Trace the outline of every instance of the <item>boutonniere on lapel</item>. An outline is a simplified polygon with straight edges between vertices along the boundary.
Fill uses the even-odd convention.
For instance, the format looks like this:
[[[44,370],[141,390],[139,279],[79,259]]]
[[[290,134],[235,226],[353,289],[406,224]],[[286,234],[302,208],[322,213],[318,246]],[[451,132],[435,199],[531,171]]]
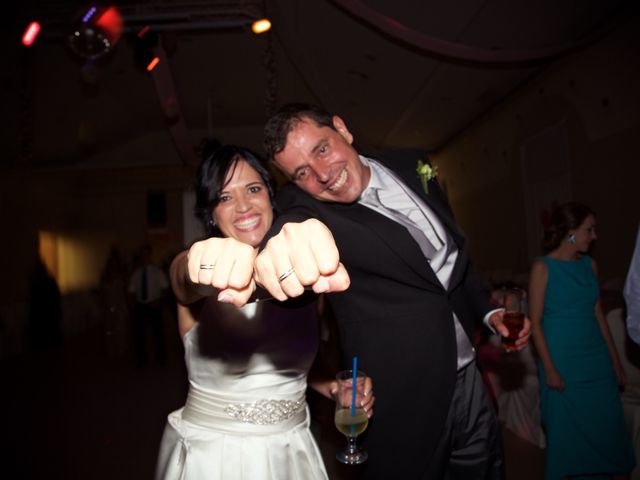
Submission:
[[[438,173],[437,167],[433,167],[427,163],[423,162],[422,160],[418,160],[416,170],[419,178],[421,182],[423,188],[426,194],[428,194],[428,182],[436,177]]]

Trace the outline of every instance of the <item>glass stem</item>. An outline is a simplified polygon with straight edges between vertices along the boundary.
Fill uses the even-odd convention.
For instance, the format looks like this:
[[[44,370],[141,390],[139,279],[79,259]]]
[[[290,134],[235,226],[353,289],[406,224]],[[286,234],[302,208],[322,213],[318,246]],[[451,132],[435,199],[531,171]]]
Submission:
[[[356,438],[358,437],[354,436],[349,436],[347,437],[348,441],[348,449],[351,454],[355,453],[357,451]]]

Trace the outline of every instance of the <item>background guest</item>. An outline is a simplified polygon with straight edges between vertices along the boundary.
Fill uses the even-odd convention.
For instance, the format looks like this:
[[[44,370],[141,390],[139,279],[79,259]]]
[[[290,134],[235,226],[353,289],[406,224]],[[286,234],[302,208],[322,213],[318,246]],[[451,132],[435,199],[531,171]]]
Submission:
[[[627,328],[629,335],[634,342],[640,345],[640,228],[636,239],[636,243],[626,280],[624,290],[624,294],[627,311]]]
[[[129,314],[127,296],[127,268],[120,253],[116,248],[112,248],[103,269],[100,280],[100,297],[108,354],[115,356],[121,356],[127,351],[128,327]]]
[[[541,414],[547,437],[547,450],[545,464],[545,479],[557,480],[570,476],[593,474],[627,475],[634,467],[634,458],[622,411],[618,385],[624,385],[625,378],[611,334],[600,304],[596,263],[587,253],[591,244],[597,237],[595,216],[587,206],[574,202],[561,205],[553,214],[550,227],[543,240],[544,257],[535,260],[531,269],[529,285],[529,316],[532,322],[534,342],[540,357],[539,367],[541,390]]]
[[[62,316],[61,295],[56,280],[51,276],[42,260],[38,257],[29,278],[28,322],[27,327],[31,347],[36,350],[45,350],[54,348],[60,345],[62,341]]]
[[[162,269],[152,263],[152,248],[148,244],[141,248],[139,259],[139,265],[133,272],[129,281],[128,291],[132,298],[133,306],[133,337],[136,362],[138,366],[143,366],[147,361],[147,333],[151,330],[156,359],[160,365],[165,365],[167,360],[162,312],[162,302],[166,295],[169,284],[167,277]]]

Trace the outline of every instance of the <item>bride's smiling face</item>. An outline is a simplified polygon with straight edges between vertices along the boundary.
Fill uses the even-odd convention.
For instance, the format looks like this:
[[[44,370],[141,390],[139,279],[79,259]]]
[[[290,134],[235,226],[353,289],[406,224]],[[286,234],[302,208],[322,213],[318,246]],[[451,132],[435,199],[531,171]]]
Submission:
[[[244,243],[257,247],[272,224],[273,218],[273,211],[268,190],[261,177],[245,160],[239,160],[230,168],[219,196],[219,202],[213,211],[213,219],[224,236],[233,238]]]

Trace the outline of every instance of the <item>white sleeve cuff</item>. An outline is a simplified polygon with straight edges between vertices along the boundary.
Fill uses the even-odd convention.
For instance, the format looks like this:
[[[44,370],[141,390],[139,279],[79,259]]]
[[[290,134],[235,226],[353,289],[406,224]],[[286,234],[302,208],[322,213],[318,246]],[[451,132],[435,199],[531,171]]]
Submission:
[[[489,322],[489,318],[495,313],[500,311],[504,311],[504,308],[498,308],[488,312],[484,317],[483,322],[488,329],[494,334],[496,334],[497,333],[493,327]]]

